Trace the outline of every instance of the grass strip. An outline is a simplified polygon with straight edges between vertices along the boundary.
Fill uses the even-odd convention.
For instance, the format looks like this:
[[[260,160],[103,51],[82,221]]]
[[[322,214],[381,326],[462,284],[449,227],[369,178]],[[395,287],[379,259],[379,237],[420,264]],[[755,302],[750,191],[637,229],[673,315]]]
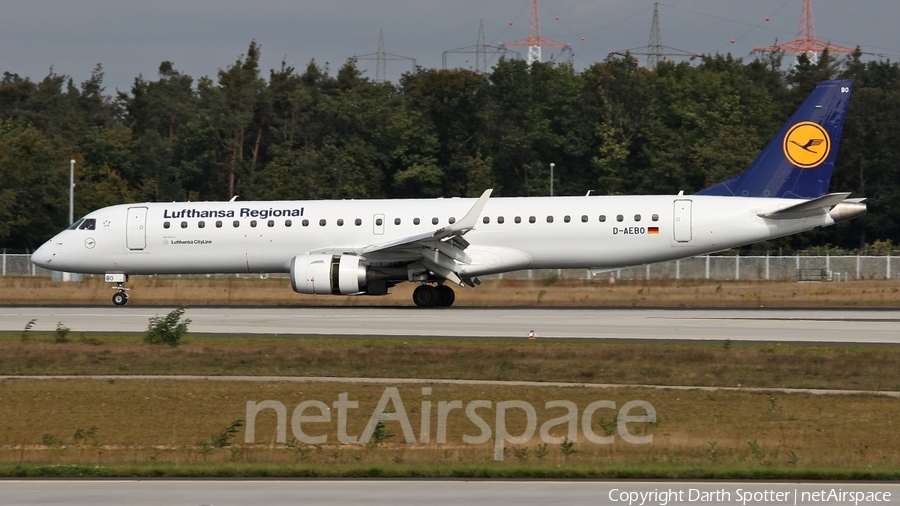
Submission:
[[[213,382],[166,380],[22,380],[0,381],[0,465],[9,473],[89,473],[168,472],[168,476],[231,471],[235,476],[302,476],[354,476],[415,476],[416,469],[431,477],[615,477],[826,478],[881,479],[900,471],[900,444],[894,423],[900,418],[900,406],[895,399],[869,395],[828,396],[750,392],[663,391],[645,388],[592,389],[573,387],[498,386],[421,384],[396,386],[414,438],[408,441],[401,422],[386,420],[380,440],[343,444],[334,409],[330,421],[308,422],[297,437],[294,408],[307,401],[320,401],[329,409],[341,396],[359,404],[346,412],[345,433],[358,436],[385,411],[377,407],[389,385],[269,382]],[[483,430],[469,415],[466,407],[479,400],[491,403],[478,411],[489,431],[498,428],[496,403],[514,400],[525,402],[535,408],[535,433],[525,441],[505,444],[503,462],[494,462],[494,439],[465,442]],[[656,422],[627,421],[627,432],[653,440],[640,445],[627,441],[617,423],[617,410],[638,399],[654,406]],[[548,436],[563,438],[571,427],[557,422],[569,409],[549,401],[567,401],[577,409],[573,451],[566,451],[561,443],[547,444],[539,430],[549,423]],[[509,434],[523,435],[529,422],[524,410],[507,410],[504,424]],[[459,407],[445,415],[446,438],[439,441],[438,405],[459,400]],[[271,407],[250,415],[247,402],[284,405],[284,419]],[[590,442],[584,430],[586,423],[595,434],[613,436],[609,442]],[[326,436],[317,444],[305,444],[293,439],[303,435]],[[252,434],[245,423],[232,433],[225,432],[235,421],[254,419]],[[604,400],[613,403],[582,417],[590,404]],[[284,427],[285,442],[278,441],[279,427]],[[386,405],[397,413],[399,404]]]
[[[31,333],[26,341],[18,334],[0,334],[0,375],[222,375],[461,379],[478,380],[780,388],[900,391],[900,346],[871,346],[777,345],[742,343],[618,343],[512,339],[500,340],[327,338],[258,336],[228,337],[189,335],[179,347],[150,346],[134,335],[90,335],[70,336],[67,342],[56,342],[55,335]]]
[[[888,481],[900,480],[900,469],[876,470],[858,466],[800,468],[785,466],[774,466],[763,468],[750,468],[737,466],[668,464],[657,463],[602,466],[586,464],[559,465],[484,464],[443,464],[433,465],[388,463],[375,465],[365,464],[327,465],[215,463],[165,464],[151,463],[131,463],[110,465],[32,464],[0,464],[0,476],[22,478],[86,478],[90,477],[127,478],[402,478],[529,479],[669,479],[770,480]]]

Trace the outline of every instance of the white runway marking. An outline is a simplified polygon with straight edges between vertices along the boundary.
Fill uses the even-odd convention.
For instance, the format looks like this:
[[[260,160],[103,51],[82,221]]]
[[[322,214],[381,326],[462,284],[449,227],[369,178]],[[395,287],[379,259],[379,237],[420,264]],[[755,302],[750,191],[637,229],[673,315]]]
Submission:
[[[403,384],[420,385],[442,384],[453,385],[502,386],[612,389],[617,388],[640,388],[660,390],[673,390],[724,391],[758,393],[804,394],[824,396],[865,395],[900,398],[900,391],[813,389],[766,387],[727,387],[680,385],[618,384],[605,384],[558,382],[440,379],[414,378],[375,378],[284,376],[210,376],[176,375],[36,375],[32,376],[0,376],[0,381],[35,380],[68,380],[127,381],[131,380],[144,381],[150,380],[244,382],[272,383],[277,382],[300,383],[345,383],[391,385]]]

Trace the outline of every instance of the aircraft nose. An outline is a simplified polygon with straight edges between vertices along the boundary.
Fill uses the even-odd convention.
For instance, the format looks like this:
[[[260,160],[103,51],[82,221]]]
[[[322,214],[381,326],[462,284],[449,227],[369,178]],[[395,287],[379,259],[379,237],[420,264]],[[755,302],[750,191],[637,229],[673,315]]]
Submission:
[[[36,265],[45,268],[50,269],[53,260],[56,255],[56,248],[52,241],[49,241],[38,248],[31,256],[31,262]]]

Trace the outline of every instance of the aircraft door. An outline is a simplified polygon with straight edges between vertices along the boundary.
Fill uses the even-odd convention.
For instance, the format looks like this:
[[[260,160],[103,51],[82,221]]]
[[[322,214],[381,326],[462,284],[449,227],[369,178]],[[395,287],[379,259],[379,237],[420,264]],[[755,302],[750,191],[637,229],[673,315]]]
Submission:
[[[126,211],[128,212],[126,228],[126,245],[129,250],[143,250],[146,246],[146,223],[148,207],[131,207]]]
[[[373,230],[375,235],[384,235],[384,229],[385,219],[383,214],[375,214],[373,221]]]
[[[685,199],[678,199],[674,201],[674,240],[678,242],[689,242],[692,238],[692,201]]]

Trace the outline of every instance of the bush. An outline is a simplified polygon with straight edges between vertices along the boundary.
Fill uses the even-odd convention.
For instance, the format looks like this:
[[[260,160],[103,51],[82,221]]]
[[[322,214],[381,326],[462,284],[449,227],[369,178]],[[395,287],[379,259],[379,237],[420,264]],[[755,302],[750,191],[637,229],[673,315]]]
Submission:
[[[30,338],[29,332],[36,323],[37,319],[31,319],[26,325],[21,335],[21,342],[27,342]]]
[[[65,343],[69,341],[68,336],[70,329],[62,324],[62,322],[58,322],[55,333],[55,339],[54,339],[56,343]]]
[[[188,325],[192,322],[189,318],[182,321],[181,318],[186,310],[186,306],[181,306],[163,317],[156,316],[150,318],[145,341],[150,344],[167,344],[173,347],[179,346],[182,337],[187,333]]]

